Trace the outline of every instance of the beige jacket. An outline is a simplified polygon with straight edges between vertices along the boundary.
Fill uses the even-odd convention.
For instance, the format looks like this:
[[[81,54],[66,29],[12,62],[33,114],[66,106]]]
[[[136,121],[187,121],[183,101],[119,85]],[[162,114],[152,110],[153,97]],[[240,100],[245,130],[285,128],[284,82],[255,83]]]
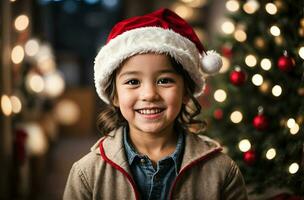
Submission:
[[[221,147],[215,142],[204,136],[199,136],[191,133],[187,133],[185,138],[185,148],[181,167],[178,175],[171,188],[170,199],[191,200],[216,200],[221,199],[230,200],[246,200],[247,196],[243,178],[236,164],[226,155],[221,152]],[[122,127],[118,130],[111,132],[109,136],[101,138],[91,149],[91,152],[74,164],[70,172],[65,189],[63,199],[68,200],[127,200],[140,199],[139,194],[131,174],[125,154],[123,142],[123,134]]]

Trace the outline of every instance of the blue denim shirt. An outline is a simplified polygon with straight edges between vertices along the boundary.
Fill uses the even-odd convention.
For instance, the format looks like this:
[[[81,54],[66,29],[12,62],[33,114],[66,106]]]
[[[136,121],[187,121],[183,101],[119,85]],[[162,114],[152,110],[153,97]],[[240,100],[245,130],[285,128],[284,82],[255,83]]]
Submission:
[[[129,165],[130,165],[131,171],[140,193],[142,200],[163,200],[168,199],[169,191],[172,183],[178,173],[181,163],[184,146],[184,135],[179,132],[177,144],[175,152],[171,155],[164,158],[158,161],[156,169],[153,167],[152,162],[146,155],[141,155],[137,153],[135,149],[129,141],[128,133],[128,129],[124,127],[124,145]]]

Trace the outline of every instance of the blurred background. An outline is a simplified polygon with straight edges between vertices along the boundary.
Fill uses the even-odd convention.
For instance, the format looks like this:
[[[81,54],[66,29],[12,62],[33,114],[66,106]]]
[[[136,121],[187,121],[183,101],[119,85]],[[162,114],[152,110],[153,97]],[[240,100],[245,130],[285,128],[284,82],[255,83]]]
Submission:
[[[0,23],[1,27],[0,40],[1,57],[0,86],[1,97],[0,120],[0,199],[43,199],[48,200],[61,199],[68,174],[73,163],[87,153],[89,149],[101,135],[96,128],[96,119],[103,106],[103,102],[96,96],[93,77],[93,61],[99,49],[105,42],[108,34],[115,23],[125,18],[145,14],[163,7],[172,9],[192,25],[206,49],[216,49],[222,56],[224,66],[219,74],[208,80],[203,94],[199,99],[203,111],[199,118],[207,120],[208,128],[205,134],[219,141],[223,146],[225,151],[238,163],[245,178],[251,199],[303,199],[304,191],[304,134],[303,130],[304,112],[304,63],[304,2],[300,0],[175,0],[5,0],[0,2]]]

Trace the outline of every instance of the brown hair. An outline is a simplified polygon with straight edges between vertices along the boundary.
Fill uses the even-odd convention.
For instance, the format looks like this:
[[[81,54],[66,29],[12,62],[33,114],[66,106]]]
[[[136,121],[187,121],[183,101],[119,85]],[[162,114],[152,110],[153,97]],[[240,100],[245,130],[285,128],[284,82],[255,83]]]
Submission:
[[[201,107],[198,101],[194,96],[195,84],[193,80],[190,77],[187,71],[185,71],[181,64],[180,64],[170,57],[172,65],[175,71],[183,77],[185,90],[186,94],[189,98],[189,102],[187,104],[183,104],[180,112],[175,123],[176,126],[186,129],[191,130],[194,126],[196,130],[198,126],[200,131],[206,128],[206,122],[194,118],[199,115],[201,111]],[[101,112],[98,116],[97,121],[97,127],[100,132],[106,135],[118,127],[127,125],[127,122],[122,115],[119,108],[113,105],[113,100],[116,94],[116,86],[115,79],[117,69],[111,75],[108,80],[106,85],[104,91],[108,98],[110,103],[103,107]]]

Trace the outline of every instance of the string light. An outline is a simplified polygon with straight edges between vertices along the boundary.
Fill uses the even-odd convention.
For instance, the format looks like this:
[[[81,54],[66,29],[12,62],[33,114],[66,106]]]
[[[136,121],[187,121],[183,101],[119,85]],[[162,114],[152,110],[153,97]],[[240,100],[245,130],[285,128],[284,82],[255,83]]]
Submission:
[[[13,113],[20,113],[21,109],[22,109],[22,105],[20,99],[16,96],[11,96],[10,98],[12,106],[12,109]]]
[[[260,65],[261,63],[261,68],[266,71],[270,70],[271,68],[271,63],[270,59],[266,58],[264,58],[262,59]]]
[[[179,4],[175,6],[174,11],[183,18],[188,20],[192,18],[193,18],[194,14],[194,13],[193,9],[184,5]]]
[[[288,128],[292,128],[296,123],[295,119],[293,118],[289,118],[287,121],[287,126]]]
[[[38,40],[34,39],[31,39],[27,41],[25,45],[25,53],[29,56],[34,56],[38,53],[39,49],[39,44]]]
[[[225,5],[227,10],[231,12],[235,12],[239,10],[240,5],[239,5],[238,1],[234,0],[228,0]]]
[[[18,64],[22,62],[24,58],[24,48],[23,50],[22,46],[18,45],[16,46],[12,49],[11,55],[11,59],[14,64]]]
[[[75,123],[79,120],[80,116],[80,109],[78,105],[73,101],[69,99],[63,99],[56,104],[54,114],[55,112],[55,117],[58,122],[64,125],[71,125]]]
[[[29,19],[27,15],[20,15],[15,19],[15,23],[14,23],[16,30],[21,31],[25,30],[28,27],[29,23]]]
[[[46,93],[48,97],[52,97],[53,98],[57,97],[63,93],[65,87],[65,83],[63,78],[61,74],[57,72],[55,72],[50,74],[49,74],[45,76],[45,85],[44,89],[45,95]]]
[[[1,108],[4,115],[8,116],[12,114],[12,105],[10,99],[7,95],[2,95],[1,100]]]
[[[278,26],[274,25],[272,27],[271,25],[270,32],[273,36],[278,36],[282,33],[281,32]]]
[[[303,59],[304,59],[304,47],[300,47],[299,51],[298,52],[299,56]]]
[[[272,94],[277,97],[281,95],[282,93],[282,87],[278,85],[275,85],[272,89]]]
[[[242,42],[246,41],[247,37],[247,35],[245,31],[240,29],[238,30],[236,30],[234,34],[234,37],[237,41]]]
[[[29,90],[35,92],[35,93],[39,93],[43,91],[44,87],[44,82],[43,78],[39,75],[34,73],[29,73],[26,78],[26,85]]]
[[[243,10],[248,14],[252,14],[256,12],[259,8],[260,5],[259,4],[256,0],[248,0],[243,6]]]
[[[206,4],[207,1],[205,0],[182,0],[182,2],[186,3],[188,6],[193,7],[200,7]]]
[[[230,60],[225,57],[222,57],[222,62],[223,64],[219,72],[220,73],[224,73],[228,71],[231,65],[230,62]]]
[[[254,67],[257,63],[257,60],[255,56],[250,54],[251,55],[247,55],[245,58],[245,61],[246,65],[250,67]]]
[[[265,6],[266,12],[272,15],[275,15],[277,12],[277,8],[275,4],[271,3],[267,3]]]
[[[297,173],[298,169],[299,171],[299,167],[298,163],[292,163],[289,167],[289,173],[293,174]]]
[[[219,89],[215,91],[214,95],[214,99],[219,102],[224,102],[226,99],[227,95],[225,91],[221,89]]]
[[[223,33],[228,34],[230,34],[234,32],[235,28],[235,25],[230,21],[229,20],[225,21],[221,26],[221,30],[222,28]]]
[[[290,133],[293,135],[296,135],[300,129],[299,125],[296,123],[295,122],[294,127],[293,125],[290,129]]]
[[[48,144],[46,136],[42,128],[39,124],[35,123],[31,123],[24,125],[24,128],[28,134],[28,136],[26,142],[26,146],[29,153],[29,154],[34,155],[42,155],[46,153],[48,149]]]
[[[269,160],[271,160],[275,158],[276,154],[276,150],[273,148],[271,148],[267,150],[266,154],[266,158]]]
[[[252,83],[256,86],[261,86],[263,83],[263,79],[262,75],[258,74],[254,74],[256,75],[253,75],[252,79]]]
[[[244,139],[240,141],[238,146],[239,146],[240,151],[242,152],[246,152],[251,149],[251,144],[249,140],[248,139]]]
[[[239,111],[235,111],[231,113],[230,118],[233,123],[240,123],[242,121],[243,117],[242,113]]]

